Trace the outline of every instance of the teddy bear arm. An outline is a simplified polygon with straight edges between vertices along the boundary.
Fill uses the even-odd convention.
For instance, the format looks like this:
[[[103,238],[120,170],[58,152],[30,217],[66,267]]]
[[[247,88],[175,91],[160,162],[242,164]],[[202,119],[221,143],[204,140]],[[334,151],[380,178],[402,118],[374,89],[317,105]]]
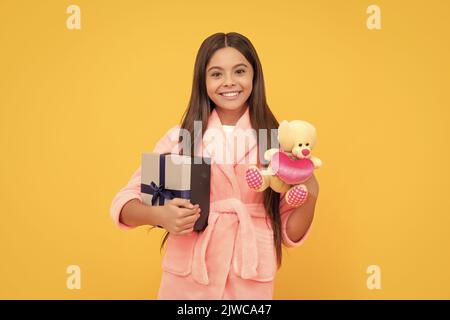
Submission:
[[[320,168],[322,165],[322,161],[318,158],[313,156],[309,159],[313,162],[315,168]]]
[[[264,154],[264,159],[267,161],[271,161],[272,158],[275,153],[279,151],[278,149],[274,148],[267,150]]]

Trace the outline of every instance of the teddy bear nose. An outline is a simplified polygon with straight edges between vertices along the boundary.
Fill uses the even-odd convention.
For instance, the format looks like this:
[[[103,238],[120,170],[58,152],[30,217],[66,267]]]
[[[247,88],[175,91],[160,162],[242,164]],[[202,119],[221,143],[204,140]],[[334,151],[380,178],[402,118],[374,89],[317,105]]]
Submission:
[[[302,153],[304,156],[307,156],[311,153],[310,152],[308,149],[304,149],[303,148]]]

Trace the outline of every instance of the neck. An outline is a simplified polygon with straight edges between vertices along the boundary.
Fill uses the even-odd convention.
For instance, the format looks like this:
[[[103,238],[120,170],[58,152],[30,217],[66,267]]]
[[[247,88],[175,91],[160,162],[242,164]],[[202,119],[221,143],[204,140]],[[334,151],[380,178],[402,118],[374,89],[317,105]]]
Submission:
[[[242,107],[235,110],[229,110],[221,108],[217,106],[216,105],[216,110],[219,117],[222,125],[235,125],[242,116],[245,113],[248,106],[245,103]]]

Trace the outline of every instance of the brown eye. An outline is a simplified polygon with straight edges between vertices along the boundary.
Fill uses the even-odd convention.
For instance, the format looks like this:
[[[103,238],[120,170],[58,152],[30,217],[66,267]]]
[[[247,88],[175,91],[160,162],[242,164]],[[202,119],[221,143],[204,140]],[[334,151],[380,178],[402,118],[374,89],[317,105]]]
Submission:
[[[299,147],[302,147],[302,144],[300,142]]]
[[[306,143],[306,146],[309,146],[309,143]]]

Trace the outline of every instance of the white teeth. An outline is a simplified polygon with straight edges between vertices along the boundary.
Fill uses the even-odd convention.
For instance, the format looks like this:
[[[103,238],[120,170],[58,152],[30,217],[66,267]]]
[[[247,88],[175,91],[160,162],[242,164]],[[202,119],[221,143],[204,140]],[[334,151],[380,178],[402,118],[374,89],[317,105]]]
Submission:
[[[238,92],[231,92],[227,93],[222,93],[221,95],[228,97],[233,97],[238,95],[240,93]]]

